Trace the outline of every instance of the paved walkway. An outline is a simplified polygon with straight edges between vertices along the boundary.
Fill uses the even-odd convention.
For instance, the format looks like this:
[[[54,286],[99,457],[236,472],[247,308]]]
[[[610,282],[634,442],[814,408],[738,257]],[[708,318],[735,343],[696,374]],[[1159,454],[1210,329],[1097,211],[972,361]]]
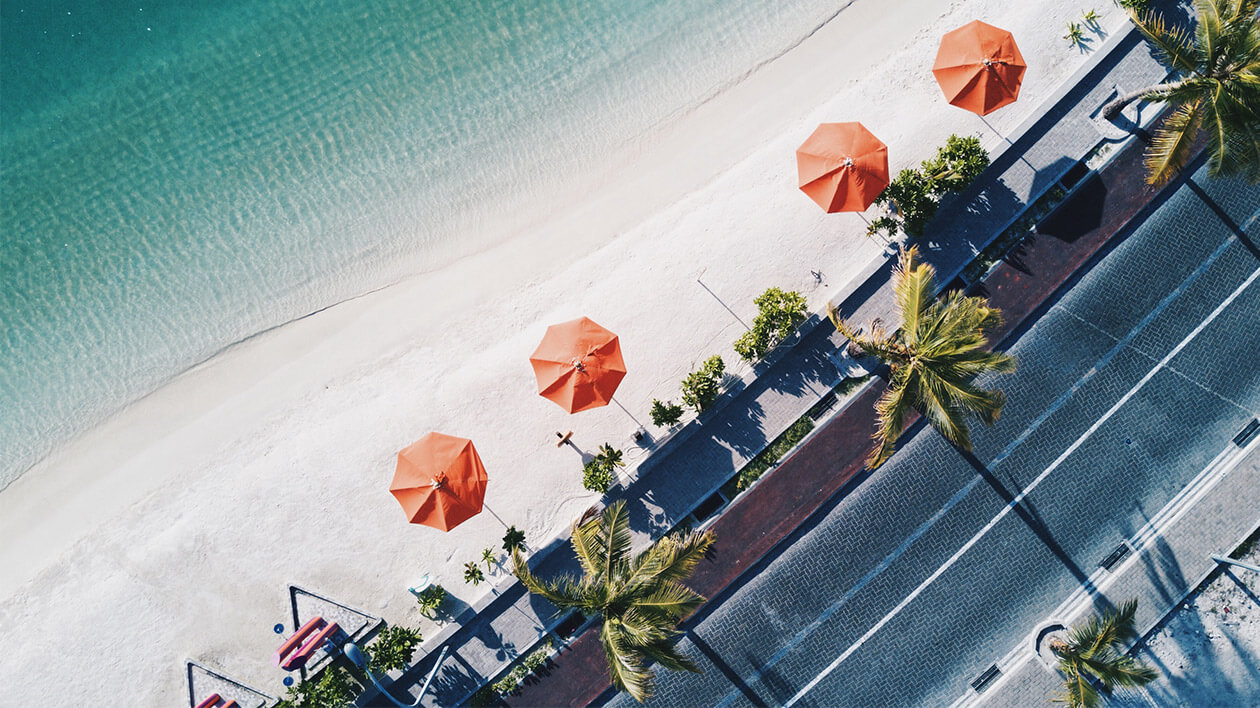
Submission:
[[[843,343],[831,327],[816,319],[805,327],[794,346],[783,348],[780,357],[724,398],[721,405],[652,455],[628,487],[609,496],[629,499],[634,531],[642,537],[658,536],[687,516],[767,444],[814,405],[841,379],[828,356]],[[1086,67],[1052,100],[1048,110],[1013,134],[1015,140],[974,187],[945,208],[925,248],[925,258],[937,267],[942,283],[954,278],[979,251],[1020,216],[1023,208],[1053,186],[1101,140],[1088,116],[1115,86],[1138,85],[1164,75],[1133,31],[1099,49],[1097,63]],[[849,461],[840,475],[833,464],[820,475],[783,473],[784,469],[805,465],[785,463],[770,484],[760,484],[717,520],[720,542],[711,559],[696,572],[694,586],[710,595],[721,590],[778,543],[849,478],[862,469],[860,460],[873,426],[870,406],[880,393],[879,385],[864,388],[841,421],[814,436],[809,455]],[[473,608],[478,616],[446,631],[445,642],[453,648],[424,705],[457,705],[540,638],[555,623],[553,607],[527,596],[517,583],[501,586],[500,594]],[[607,687],[603,658],[592,633],[586,632],[558,659],[549,679],[527,688],[517,701],[521,704],[584,704]],[[880,265],[839,304],[843,313],[861,322],[879,316],[887,323],[895,322],[890,282],[891,261]],[[532,562],[544,577],[577,570],[564,538],[558,539],[535,553]],[[425,659],[402,676],[398,686],[417,686],[428,670],[431,659]]]

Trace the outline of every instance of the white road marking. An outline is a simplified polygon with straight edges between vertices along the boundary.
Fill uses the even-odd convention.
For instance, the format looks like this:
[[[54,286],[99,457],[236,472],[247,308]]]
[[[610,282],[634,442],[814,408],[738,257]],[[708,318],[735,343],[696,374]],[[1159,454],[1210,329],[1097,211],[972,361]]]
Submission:
[[[784,704],[784,708],[790,708],[842,663],[949,569],[972,547],[977,543],[1030,493],[1082,445],[1135,395],[1143,387],[1230,305],[1243,292],[1260,276],[1258,268],[1183,339],[1069,447],[1065,450],[1026,488],[1009,503],[944,563],[890,611]]]

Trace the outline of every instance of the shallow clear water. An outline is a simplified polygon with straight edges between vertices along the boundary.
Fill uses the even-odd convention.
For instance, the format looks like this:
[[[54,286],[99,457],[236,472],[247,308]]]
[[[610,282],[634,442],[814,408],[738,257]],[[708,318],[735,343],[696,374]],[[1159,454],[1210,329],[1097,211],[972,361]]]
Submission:
[[[476,228],[502,205],[525,199],[546,182],[648,132],[794,44],[835,13],[839,3],[816,0],[677,0],[673,2],[548,0],[306,2],[286,0],[89,1],[0,0],[0,404],[0,489],[61,442],[235,341],[385,283],[413,270],[489,245]]]

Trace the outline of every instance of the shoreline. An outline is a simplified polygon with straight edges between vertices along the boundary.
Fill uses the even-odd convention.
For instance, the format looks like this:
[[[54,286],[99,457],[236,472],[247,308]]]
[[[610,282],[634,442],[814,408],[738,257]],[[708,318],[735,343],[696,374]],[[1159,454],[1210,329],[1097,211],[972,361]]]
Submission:
[[[446,536],[406,525],[386,491],[394,452],[431,429],[473,437],[491,473],[487,504],[537,540],[566,525],[595,496],[581,489],[577,459],[549,447],[557,425],[577,430],[584,449],[606,441],[625,447],[631,428],[621,411],[604,409],[570,418],[535,394],[526,358],[547,324],[585,314],[621,335],[630,372],[617,398],[643,420],[652,397],[677,400],[677,382],[695,362],[717,352],[727,359],[740,326],[691,280],[705,267],[705,284],[738,313],[752,313],[751,297],[772,285],[801,290],[814,308],[879,253],[854,215],[825,215],[795,189],[792,150],[820,120],[863,120],[890,148],[893,171],[927,157],[950,133],[979,134],[990,148],[997,139],[973,116],[945,105],[927,72],[889,91],[895,67],[935,53],[935,35],[980,14],[1015,32],[1030,63],[1054,55],[1059,64],[1027,77],[1020,104],[992,121],[999,127],[1016,125],[1077,66],[1036,7],[1017,10],[989,0],[958,1],[945,11],[924,0],[918,28],[861,0],[789,52],[680,118],[651,141],[613,158],[598,196],[548,223],[444,267],[344,302],[236,344],[59,449],[0,493],[0,531],[9,538],[0,561],[21,571],[3,579],[6,634],[51,638],[58,626],[99,624],[139,587],[159,592],[122,611],[157,621],[156,651],[130,657],[112,679],[130,684],[148,664],[173,665],[185,655],[212,660],[239,677],[274,691],[279,679],[252,657],[271,642],[269,617],[282,616],[284,582],[320,588],[393,621],[415,622],[403,583],[424,568],[465,599],[478,594],[458,581],[458,568],[502,530],[484,514]],[[155,704],[178,694],[172,673],[147,696]],[[221,633],[205,630],[182,601],[196,600]],[[850,73],[829,70],[838,51],[854,55]],[[197,577],[231,578],[231,589],[197,587]],[[11,678],[42,659],[28,652],[10,666]],[[883,56],[877,49],[899,35],[909,44]],[[864,29],[857,39],[846,37],[848,21]],[[617,163],[639,152],[628,174]],[[105,591],[93,584],[94,572],[106,574]],[[826,285],[814,285],[811,269],[825,273]],[[294,528],[318,518],[327,529]],[[1103,23],[1113,26],[1118,15],[1109,7]],[[345,578],[345,560],[360,566]]]

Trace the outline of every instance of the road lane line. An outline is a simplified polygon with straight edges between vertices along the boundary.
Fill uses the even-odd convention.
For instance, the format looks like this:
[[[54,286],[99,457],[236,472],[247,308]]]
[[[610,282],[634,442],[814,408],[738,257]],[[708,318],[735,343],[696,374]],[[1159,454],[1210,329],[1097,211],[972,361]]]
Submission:
[[[931,517],[923,523],[894,550],[807,626],[800,631],[782,648],[763,664],[750,676],[742,678],[747,684],[760,680],[763,675],[815,631],[821,627],[828,619],[871,581],[885,570],[941,518],[965,498],[983,478],[976,474],[969,483],[965,485]],[[728,693],[724,699],[714,708],[725,708],[743,695],[737,688]]]
[[[1063,393],[987,465],[991,471],[1007,458],[1054,414],[1059,410],[1095,375],[1100,372],[1126,347],[1160,314],[1214,264],[1236,240],[1233,236],[1223,241],[1203,262],[1173,290],[1169,293],[1133,328],[1108,351],[1084,374],[1068,389]],[[1078,317],[1065,307],[1060,309],[1093,328],[1092,324]]]
[[[790,708],[825,678],[924,591],[938,578],[951,568],[959,559],[998,523],[1113,416],[1170,361],[1213,321],[1243,292],[1260,276],[1260,269],[1257,269],[1223,301],[1137,383],[1127,392],[1080,437],[1062,453],[1025,489],[1010,502],[955,553],[878,622],[870,628],[855,642],[784,704],[784,708]]]

